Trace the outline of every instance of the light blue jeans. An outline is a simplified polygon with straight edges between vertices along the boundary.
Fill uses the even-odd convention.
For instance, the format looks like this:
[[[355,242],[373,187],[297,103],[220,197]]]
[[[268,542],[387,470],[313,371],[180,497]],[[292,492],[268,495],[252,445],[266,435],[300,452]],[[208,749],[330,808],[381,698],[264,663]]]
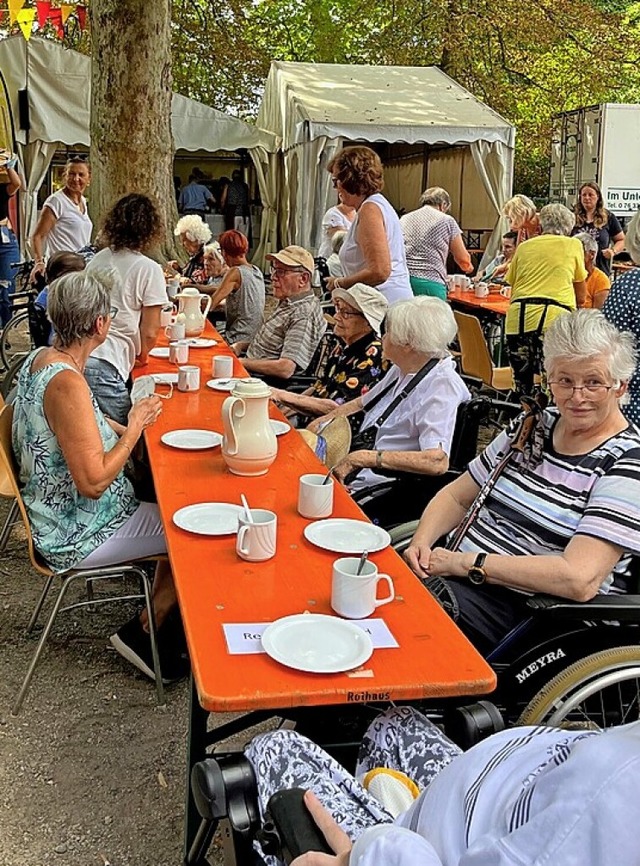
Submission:
[[[20,254],[18,244],[14,232],[6,226],[0,226],[0,327],[4,327],[11,317],[12,307],[10,296],[15,290],[15,271],[10,266],[20,260]]]
[[[107,416],[125,426],[127,425],[128,414],[132,405],[126,384],[114,366],[109,362],[99,358],[89,357],[85,366],[84,375],[102,412]]]

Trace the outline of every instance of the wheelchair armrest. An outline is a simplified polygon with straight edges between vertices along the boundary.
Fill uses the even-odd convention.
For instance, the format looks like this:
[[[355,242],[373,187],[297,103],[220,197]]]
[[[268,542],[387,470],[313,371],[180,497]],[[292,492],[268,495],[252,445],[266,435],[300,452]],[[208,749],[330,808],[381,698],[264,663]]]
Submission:
[[[556,618],[574,620],[606,620],[610,619],[640,622],[640,595],[598,595],[586,602],[574,602],[554,596],[538,595],[527,600],[527,606],[539,614],[548,614]]]
[[[390,479],[389,481],[367,487],[363,490],[355,491],[352,495],[353,500],[361,507],[389,493],[397,482],[398,479]]]

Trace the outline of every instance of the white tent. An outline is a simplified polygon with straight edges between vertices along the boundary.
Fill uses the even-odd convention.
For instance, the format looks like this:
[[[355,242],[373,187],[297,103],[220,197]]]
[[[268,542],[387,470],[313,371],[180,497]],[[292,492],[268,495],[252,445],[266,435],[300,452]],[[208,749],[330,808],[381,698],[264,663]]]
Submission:
[[[488,251],[494,248],[502,230],[501,207],[511,193],[515,128],[436,67],[411,67],[342,65],[272,62],[257,123],[281,138],[282,174],[279,205],[280,231],[285,241],[316,249],[320,242],[322,215],[336,200],[326,168],[333,156],[346,144],[358,141],[378,143],[385,166],[385,193],[397,209],[412,210],[417,207],[419,195],[426,186],[443,186],[452,195],[452,212],[464,230],[492,230]]]
[[[27,193],[22,202],[22,238],[30,234],[36,217],[37,195],[55,151],[65,146],[89,146],[91,59],[85,55],[65,48],[55,42],[33,36],[29,42],[19,35],[0,40],[0,71],[5,81],[16,130],[16,141],[27,184]],[[176,151],[184,152],[246,149],[255,165],[264,211],[271,213],[275,202],[269,200],[269,154],[275,151],[277,142],[275,135],[183,96],[174,93],[172,103],[172,129]],[[18,91],[26,88],[28,93],[30,128],[28,132],[19,126]]]

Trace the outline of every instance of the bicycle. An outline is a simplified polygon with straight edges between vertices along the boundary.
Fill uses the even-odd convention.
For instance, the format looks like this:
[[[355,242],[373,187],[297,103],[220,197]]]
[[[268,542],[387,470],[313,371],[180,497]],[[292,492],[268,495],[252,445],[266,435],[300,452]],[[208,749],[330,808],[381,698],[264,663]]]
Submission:
[[[12,316],[0,333],[0,359],[5,370],[9,370],[19,358],[24,358],[35,346],[30,325],[35,300],[42,286],[29,284],[29,279],[34,262],[13,263],[12,267],[16,272],[16,283],[21,287],[10,296],[12,303]]]

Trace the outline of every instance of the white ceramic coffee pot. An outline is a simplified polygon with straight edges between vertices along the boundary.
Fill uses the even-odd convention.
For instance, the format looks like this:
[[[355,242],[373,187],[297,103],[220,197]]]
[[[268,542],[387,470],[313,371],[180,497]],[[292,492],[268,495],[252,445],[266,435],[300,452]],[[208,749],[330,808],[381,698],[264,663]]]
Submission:
[[[248,378],[237,380],[231,395],[224,402],[222,408],[222,417],[224,433],[221,449],[223,458],[232,473],[244,476],[264,475],[277,456],[277,441],[269,419],[269,405],[271,389],[259,379]]]

